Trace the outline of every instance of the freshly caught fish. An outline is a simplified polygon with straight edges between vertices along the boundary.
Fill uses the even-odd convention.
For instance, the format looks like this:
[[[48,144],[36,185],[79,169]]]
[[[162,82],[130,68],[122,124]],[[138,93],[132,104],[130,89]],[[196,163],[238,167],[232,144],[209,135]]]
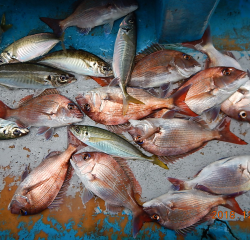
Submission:
[[[0,140],[4,140],[16,138],[27,135],[29,133],[29,129],[27,128],[22,128],[18,127],[18,126],[15,122],[7,121],[9,120],[0,119]]]
[[[74,75],[69,74],[61,70],[50,67],[32,63],[14,63],[12,64],[6,64],[0,65],[0,85],[4,86],[8,88],[21,88],[40,89],[53,88],[57,87],[66,86],[71,83],[75,82],[77,80]]]
[[[40,33],[38,34],[30,35],[20,39],[11,44],[6,48],[4,49],[0,55],[0,64],[7,63],[20,62],[24,62],[29,61],[45,54],[51,50],[59,41],[62,41],[62,39],[58,38],[53,34],[49,33]]]
[[[84,0],[76,9],[70,16],[63,20],[61,19],[56,19],[41,17],[40,19],[49,26],[53,30],[56,35],[60,36],[65,30],[67,28],[71,26],[75,26],[79,28],[81,33],[88,34],[91,30],[93,28],[97,26],[104,25],[104,31],[106,35],[111,33],[114,21],[126,15],[131,12],[135,11],[138,7],[137,1],[133,0],[95,0],[87,1],[89,0]]]
[[[155,118],[148,118],[144,120],[129,120],[133,128],[129,130],[129,131],[135,142],[139,144],[143,149],[153,154],[160,156],[170,156],[163,158],[159,158],[163,161],[174,161],[181,157],[188,155],[204,147],[208,141],[217,140],[243,145],[247,144],[246,142],[239,138],[230,131],[230,118],[226,117],[222,121],[215,129],[211,130],[204,121],[199,118],[198,119],[188,120],[175,118],[171,119]]]
[[[70,72],[83,75],[87,75],[99,77],[104,77],[113,76],[113,72],[110,66],[110,65],[100,58],[93,54],[82,50],[67,49],[65,54],[65,51],[61,51],[53,52],[45,56],[41,59],[38,60],[39,63],[60,69],[64,71]]]
[[[142,226],[144,222],[152,221],[149,216],[145,213],[140,205],[136,202],[135,195],[136,193],[141,194],[141,188],[139,184],[136,180],[131,170],[123,159],[115,159],[107,154],[99,152],[83,152],[83,153],[72,155],[71,163],[75,171],[85,186],[82,199],[84,204],[90,200],[95,195],[101,198],[105,201],[106,209],[112,212],[118,212],[123,210],[123,208],[128,208],[133,214],[133,237],[135,238]]]
[[[92,126],[82,125],[73,125],[69,127],[69,131],[78,139],[89,146],[108,154],[118,157],[129,159],[142,160],[146,160],[153,163],[158,165],[163,168],[168,169],[168,167],[159,160],[157,156],[148,156],[144,154],[136,147],[127,140],[126,139],[104,129]]]
[[[170,192],[143,204],[143,209],[150,215],[152,219],[156,221],[161,225],[167,228],[174,230],[178,233],[185,234],[193,230],[195,227],[203,222],[212,221],[214,214],[211,214],[216,206],[221,205],[232,210],[239,214],[244,215],[242,210],[234,198],[235,197],[230,197],[218,195],[212,195],[205,192],[200,191],[196,190],[186,190],[188,191]]]
[[[67,189],[69,181],[72,175],[72,168],[69,162],[70,157],[76,150],[75,146],[69,145],[67,149],[63,152],[56,151],[52,152],[30,173],[26,171],[24,175],[21,183],[17,189],[8,207],[12,214],[30,215],[38,213],[44,210],[49,207],[50,208],[56,207],[62,202],[62,198],[64,194]]]
[[[123,115],[123,97],[122,90],[118,87],[104,87],[91,90],[83,95],[81,94],[76,97],[76,100],[83,112],[96,122],[107,125],[115,125],[127,123],[129,119],[140,119],[150,114],[155,110],[165,108],[173,109],[187,115],[196,116],[187,106],[184,101],[189,88],[189,86],[177,92],[169,98],[159,98],[155,97],[151,94],[143,89],[135,88],[127,88],[128,93],[133,97],[145,103],[143,105],[130,103],[127,111],[125,115]]]
[[[186,96],[185,101],[192,111],[199,115],[200,115],[205,111],[209,112],[214,120],[218,114],[220,110],[220,105],[234,93],[236,92],[238,88],[248,81],[248,77],[246,72],[236,69],[232,67],[213,67],[201,71],[192,77],[185,83],[181,87],[180,89],[189,85],[191,86]]]
[[[250,156],[239,156],[235,157],[230,157],[221,159],[210,164],[198,172],[192,180],[182,180],[174,178],[167,178],[174,186],[176,190],[182,190],[197,189],[205,191],[213,194],[224,195],[239,195],[250,190],[250,169],[248,164],[250,163]]]
[[[19,107],[15,109],[11,109],[0,100],[0,117],[6,119],[12,118],[16,119],[18,125],[23,127],[32,126],[39,127],[38,134],[45,134],[46,139],[50,139],[52,137],[55,127],[65,126],[82,121],[83,115],[74,102],[63,96],[59,94],[58,90],[52,89],[48,89],[44,91],[38,96],[36,98],[32,95],[27,96],[22,99],[19,104]]]
[[[133,87],[141,87],[145,88],[158,87],[170,82],[173,83],[183,79],[188,78],[192,75],[201,70],[201,65],[191,56],[179,51],[165,49],[164,47],[158,44],[153,44],[135,57],[137,62],[135,66],[131,75],[131,78],[127,85]]]
[[[131,96],[127,92],[127,83],[129,82],[134,60],[135,55],[136,51],[136,19],[134,13],[130,13],[130,14],[126,16],[120,25],[118,33],[116,38],[114,50],[113,61],[113,67],[114,75],[115,79],[111,83],[111,85],[115,85],[115,83],[119,83],[119,85],[122,91],[123,97],[123,115],[125,115],[128,109],[129,103],[144,104],[140,101]]]
[[[2,40],[2,36],[4,32],[5,32],[13,26],[10,24],[6,24],[5,14],[3,14],[2,17],[0,27],[0,44]]]

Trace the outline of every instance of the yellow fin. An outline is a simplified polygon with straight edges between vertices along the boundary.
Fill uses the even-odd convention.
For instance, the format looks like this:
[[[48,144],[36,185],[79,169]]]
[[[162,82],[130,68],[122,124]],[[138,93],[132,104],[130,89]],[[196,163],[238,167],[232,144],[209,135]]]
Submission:
[[[152,156],[153,162],[152,163],[157,165],[167,170],[169,170],[168,166],[161,161],[158,157],[159,156],[154,155]]]

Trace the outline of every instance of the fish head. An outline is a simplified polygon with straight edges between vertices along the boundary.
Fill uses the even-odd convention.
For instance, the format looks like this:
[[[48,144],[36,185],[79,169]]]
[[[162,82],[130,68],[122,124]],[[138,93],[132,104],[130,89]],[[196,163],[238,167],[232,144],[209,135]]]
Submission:
[[[214,85],[218,88],[228,92],[234,92],[249,79],[246,72],[243,71],[232,67],[216,67],[214,68],[213,69],[213,77]]]
[[[8,63],[12,61],[13,60],[12,57],[12,52],[10,51],[3,51],[0,55],[0,65]]]
[[[73,125],[69,127],[70,132],[76,137],[80,140],[83,141],[88,140],[90,134],[89,133],[88,126],[84,125]]]
[[[79,108],[78,107],[74,102],[67,98],[62,96],[59,106],[59,107],[56,114],[60,121],[66,124],[66,125],[69,124],[78,122],[82,121],[83,117],[83,115]]]
[[[29,129],[27,128],[21,128],[19,127],[15,124],[10,124],[6,126],[0,128],[0,133],[1,135],[6,137],[6,139],[12,139],[20,137],[28,134],[29,133]]]
[[[103,61],[100,61],[96,60],[98,61],[93,61],[92,64],[92,70],[95,72],[96,76],[101,77],[108,77],[113,76],[113,71],[110,65],[107,63]]]
[[[53,87],[58,87],[65,86],[76,81],[77,80],[75,76],[71,74],[65,73],[51,73],[50,75],[46,76],[46,79],[44,80],[48,81],[49,84],[52,84]]]
[[[31,214],[29,210],[30,209],[30,205],[29,200],[27,197],[27,196],[19,194],[15,194],[12,199],[9,205],[8,206],[8,210],[13,214],[27,215]]]
[[[240,121],[250,122],[250,95],[245,95],[243,99],[236,103],[232,106],[235,110],[235,114],[234,118]]]
[[[174,64],[176,67],[179,73],[183,76],[187,78],[201,70],[201,65],[191,56],[187,54],[180,52],[178,52],[175,56],[173,60]]]
[[[136,18],[134,13],[132,13],[134,12],[130,13],[124,18],[119,27],[123,33],[124,32],[127,35],[131,30],[135,28]]]

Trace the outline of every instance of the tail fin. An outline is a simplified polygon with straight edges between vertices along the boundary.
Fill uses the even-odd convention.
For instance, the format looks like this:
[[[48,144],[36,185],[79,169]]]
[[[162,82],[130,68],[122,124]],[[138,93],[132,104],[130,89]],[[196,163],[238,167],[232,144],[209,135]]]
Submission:
[[[194,49],[202,52],[203,48],[205,48],[207,45],[212,44],[211,36],[210,27],[208,26],[203,35],[201,39],[199,40],[188,42],[182,43],[183,46],[186,47]]]
[[[153,161],[152,163],[157,165],[167,170],[169,170],[168,166],[161,161],[158,156],[154,155],[151,157]]]
[[[174,178],[169,177],[167,178],[173,185],[173,189],[178,191],[181,190],[186,190],[185,187],[184,182],[185,184],[185,181]]]
[[[226,203],[222,205],[227,208],[228,208],[233,211],[241,215],[244,215],[243,211],[240,207],[238,203],[235,199],[235,197],[229,196],[231,197],[226,196],[226,197],[223,198],[226,200]]]
[[[126,115],[129,105],[129,103],[141,104],[145,104],[139,100],[132,97],[131,95],[127,94],[123,97],[123,115]]]
[[[55,19],[43,17],[40,17],[41,22],[42,21],[50,27],[53,31],[56,36],[60,37],[62,35],[63,31],[63,30],[60,25],[60,21],[62,21],[62,19]]]
[[[5,104],[1,101],[0,102],[0,118],[6,119],[7,115],[7,111],[11,109]]]
[[[67,129],[68,139],[68,146],[71,145],[76,148],[76,151],[78,151],[87,146],[87,145],[74,136],[72,132],[69,130],[69,126]]]
[[[199,116],[191,110],[185,102],[184,103],[187,94],[191,86],[191,85],[184,87],[183,89],[179,90],[172,95],[171,98],[173,99],[173,103],[176,107],[177,105],[177,109],[173,109],[181,113],[190,116]]]
[[[152,222],[152,220],[148,214],[143,210],[141,206],[140,205],[139,211],[135,212],[137,213],[132,213],[134,214],[133,219],[133,236],[135,239],[137,235],[142,227],[144,222]]]
[[[242,145],[246,145],[249,143],[246,143],[246,142],[235,135],[230,131],[230,127],[231,119],[229,117],[225,117],[221,122],[216,128],[220,135],[221,136],[217,138],[218,140],[233,143]]]

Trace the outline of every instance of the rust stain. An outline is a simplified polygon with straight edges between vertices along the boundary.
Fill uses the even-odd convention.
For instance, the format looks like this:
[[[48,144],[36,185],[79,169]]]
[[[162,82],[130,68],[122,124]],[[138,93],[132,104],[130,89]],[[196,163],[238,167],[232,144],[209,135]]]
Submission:
[[[11,145],[11,146],[8,147],[10,148],[15,148],[15,145]]]
[[[204,152],[200,152],[201,155],[204,155]]]
[[[27,155],[27,158],[31,157],[29,156],[31,155]]]
[[[242,132],[241,135],[245,136],[247,134],[246,130],[243,134]]]
[[[230,221],[228,222],[233,232],[235,231],[240,232],[250,233],[249,224],[250,226],[250,216],[248,215],[246,215],[246,219],[245,217],[244,221]]]
[[[46,233],[42,231],[37,234],[35,236],[34,240],[38,240],[44,238],[44,239],[48,239],[48,234],[46,234]]]
[[[53,135],[55,138],[58,138],[59,136],[57,133]]]
[[[23,150],[25,150],[29,152],[31,152],[31,150],[29,148],[23,147]]]

